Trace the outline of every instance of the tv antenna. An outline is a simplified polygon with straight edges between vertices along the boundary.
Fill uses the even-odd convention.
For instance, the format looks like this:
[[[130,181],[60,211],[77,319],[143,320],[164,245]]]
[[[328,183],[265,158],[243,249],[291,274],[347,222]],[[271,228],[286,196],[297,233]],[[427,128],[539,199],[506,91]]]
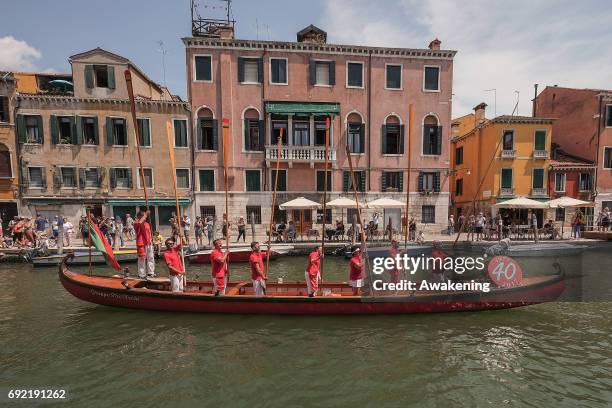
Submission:
[[[161,53],[162,65],[163,77],[163,81],[164,87],[168,88],[167,87],[166,78],[166,70],[165,59],[167,52],[163,41],[161,40],[160,40],[155,43],[157,43],[159,47],[157,51]]]

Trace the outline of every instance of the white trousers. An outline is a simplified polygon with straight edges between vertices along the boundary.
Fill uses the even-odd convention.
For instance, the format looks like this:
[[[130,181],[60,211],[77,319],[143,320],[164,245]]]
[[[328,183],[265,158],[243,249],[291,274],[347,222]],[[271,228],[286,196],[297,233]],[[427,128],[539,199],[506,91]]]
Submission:
[[[305,279],[307,286],[308,295],[310,295],[314,294],[315,297],[316,295],[316,291],[314,291],[311,285],[310,278],[308,271],[305,271]],[[320,283],[320,274],[318,274],[317,277],[317,282]]]
[[[265,282],[264,280],[252,280],[254,293],[255,293],[255,296],[265,296],[265,291],[266,287]]]
[[[145,245],[145,258],[138,257],[138,273],[139,277],[143,279],[147,277],[147,276],[151,277],[155,277],[155,264],[153,244]]]
[[[184,289],[183,282],[183,275],[170,275],[169,278],[170,278],[171,290],[173,292],[183,292],[183,287]]]

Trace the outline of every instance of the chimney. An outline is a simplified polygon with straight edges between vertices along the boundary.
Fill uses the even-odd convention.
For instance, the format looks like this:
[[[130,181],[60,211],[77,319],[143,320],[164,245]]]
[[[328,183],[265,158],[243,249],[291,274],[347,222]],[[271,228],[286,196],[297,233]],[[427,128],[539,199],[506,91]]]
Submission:
[[[218,28],[217,31],[218,34],[220,39],[234,39],[234,27],[231,25],[223,25]]]
[[[473,108],[475,112],[475,121],[474,126],[477,127],[483,123],[486,120],[485,115],[485,110],[487,106],[484,102],[480,103],[480,104]]]
[[[441,41],[437,38],[435,38],[435,39],[431,41],[428,47],[431,50],[440,50]]]
[[[460,126],[459,122],[455,122],[457,121],[451,123],[451,136],[454,137],[459,136],[459,132]]]

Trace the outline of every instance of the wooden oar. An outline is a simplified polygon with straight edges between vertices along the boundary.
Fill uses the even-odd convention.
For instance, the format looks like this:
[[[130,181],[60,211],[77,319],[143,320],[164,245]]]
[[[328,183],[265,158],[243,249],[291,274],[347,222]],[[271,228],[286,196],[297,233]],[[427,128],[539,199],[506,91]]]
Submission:
[[[266,262],[266,268],[264,272],[266,278],[269,273],[269,269],[271,253],[271,242],[272,232],[274,221],[275,212],[276,204],[276,197],[281,156],[282,146],[282,141],[284,132],[284,128],[280,128],[280,135],[277,142],[277,153],[276,168],[272,201],[271,216],[270,216],[268,244],[267,246],[268,252]]]
[[[408,136],[407,166],[408,168],[407,172],[406,187],[406,196],[405,219],[406,224],[404,234],[404,238],[405,250],[407,250],[409,222],[409,207],[410,195],[411,166],[411,156],[412,154],[411,143],[413,136],[413,126],[415,111],[415,106],[411,103],[409,106],[409,113]]]
[[[225,260],[226,270],[226,288],[230,278],[229,257],[230,250],[229,245],[230,241],[229,218],[228,192],[229,170],[230,135],[230,120],[226,118],[222,118],[223,134],[223,147],[224,169],[224,179],[225,201],[225,213],[226,217],[225,221],[226,233],[226,256]]]
[[[324,261],[325,247],[326,225],[326,210],[327,192],[328,186],[327,182],[328,168],[329,135],[330,129],[330,118],[326,117],[325,142],[324,170],[324,181],[323,204],[323,214],[322,227],[321,246],[323,258],[321,259],[320,268],[321,292],[323,291],[322,285],[323,283]]]

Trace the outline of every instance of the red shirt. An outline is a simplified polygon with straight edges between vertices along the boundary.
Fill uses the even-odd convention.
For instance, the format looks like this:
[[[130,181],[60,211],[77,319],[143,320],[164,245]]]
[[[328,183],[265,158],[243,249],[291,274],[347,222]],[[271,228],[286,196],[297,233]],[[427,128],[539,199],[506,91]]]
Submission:
[[[363,267],[360,265],[362,261],[362,258],[360,253],[354,255],[351,259],[349,264],[350,268],[350,272],[349,276],[350,280],[355,280],[362,279],[364,274],[363,273]]]
[[[309,264],[307,268],[307,272],[312,276],[316,276],[319,273],[320,269],[320,254],[316,251],[314,251],[309,254],[308,260],[309,258]]]
[[[224,261],[223,263],[217,261],[222,259],[224,255],[221,249],[213,249],[210,255],[212,270],[212,276],[217,278],[224,277],[226,273],[227,265]]]
[[[264,269],[263,254],[260,252],[258,253],[254,251],[250,253],[249,261],[251,269],[251,278],[254,280],[261,280],[264,278],[260,275],[264,273]],[[257,264],[259,267],[261,273],[258,273],[256,268]]]
[[[443,251],[436,249],[434,249],[431,254],[433,258],[436,258],[436,262],[434,263],[433,272],[436,273],[441,273],[445,270],[444,269],[438,267],[440,262],[444,265],[444,261],[446,257],[446,255]],[[441,259],[441,261],[437,261],[437,259]]]
[[[145,219],[142,223],[137,221],[134,223],[134,227],[136,234],[136,245],[141,246],[150,245],[152,241],[151,240],[151,228],[149,223]]]
[[[181,245],[177,245],[171,249],[167,250],[163,253],[164,260],[168,266],[180,271],[184,273],[184,270],[180,254]],[[170,273],[172,275],[177,275],[171,268]]]

